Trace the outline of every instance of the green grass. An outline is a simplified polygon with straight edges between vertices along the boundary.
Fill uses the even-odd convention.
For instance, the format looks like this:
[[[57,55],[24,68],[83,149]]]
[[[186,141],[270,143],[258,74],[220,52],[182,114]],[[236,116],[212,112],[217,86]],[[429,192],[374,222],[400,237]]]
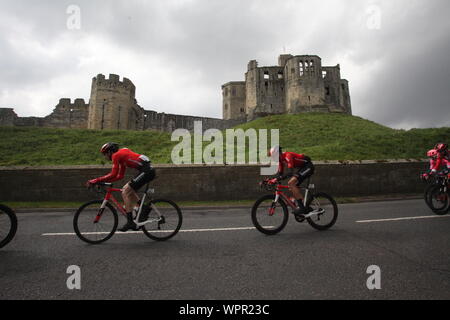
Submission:
[[[450,141],[450,128],[396,130],[358,117],[340,114],[309,113],[294,115],[281,115],[262,118],[236,127],[238,129],[280,129],[280,143],[286,151],[308,154],[314,160],[372,160],[395,159],[424,159],[427,151],[438,141]],[[171,142],[171,134],[153,131],[125,131],[37,128],[9,127],[0,127],[0,166],[74,165],[97,164],[106,164],[107,162],[98,151],[105,142],[114,141],[135,151],[150,156],[154,163],[171,163],[172,148],[179,142]],[[205,141],[204,146],[211,144]]]
[[[284,115],[261,118],[249,123],[244,124],[237,127],[245,130],[249,128],[262,129],[275,129],[280,128],[280,144],[285,150],[308,154],[312,159],[319,160],[371,160],[394,159],[421,159],[426,158],[426,153],[437,141],[450,141],[450,128],[400,130],[396,130],[359,117],[340,114],[330,114],[312,113],[310,114]]]
[[[105,143],[110,141],[117,142],[140,153],[150,155],[155,163],[169,163],[172,147],[176,144],[170,141],[170,134],[152,131],[111,131],[68,129],[34,128],[0,127],[0,166],[24,165],[28,166],[49,165],[70,165],[103,164],[109,163],[99,152],[101,146]]]

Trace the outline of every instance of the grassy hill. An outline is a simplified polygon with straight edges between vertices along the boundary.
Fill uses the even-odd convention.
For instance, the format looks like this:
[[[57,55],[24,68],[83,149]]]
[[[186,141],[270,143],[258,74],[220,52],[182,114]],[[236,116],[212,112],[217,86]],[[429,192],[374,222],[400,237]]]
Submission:
[[[438,141],[450,141],[450,128],[399,130],[392,129],[358,117],[338,114],[310,113],[312,114],[284,115],[263,118],[235,127],[246,130],[250,128],[261,129],[280,129],[280,144],[287,150],[310,155],[315,160],[350,160],[424,158],[426,152]],[[0,127],[0,166],[23,165],[33,166],[44,165],[102,164],[107,162],[98,152],[101,145],[108,141],[115,141],[140,153],[149,155],[154,163],[170,163],[172,148],[178,143],[170,141],[171,134],[151,131],[108,131],[68,129],[34,128]]]

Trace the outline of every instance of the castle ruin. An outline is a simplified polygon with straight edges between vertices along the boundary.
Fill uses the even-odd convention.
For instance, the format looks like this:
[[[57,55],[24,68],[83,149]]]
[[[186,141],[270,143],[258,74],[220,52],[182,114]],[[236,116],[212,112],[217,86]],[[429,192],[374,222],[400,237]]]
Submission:
[[[257,60],[251,60],[248,64],[248,69],[245,75],[245,81],[235,81],[226,83],[222,86],[223,102],[223,119],[241,119],[249,121],[262,116],[281,114],[293,114],[305,112],[335,112],[352,114],[348,82],[340,77],[340,66],[330,67],[322,66],[321,58],[315,55],[301,55],[295,56],[288,54],[279,55],[278,66],[258,67]]]
[[[136,86],[126,77],[121,81],[118,75],[110,74],[108,79],[102,73],[93,78],[89,103],[82,99],[75,99],[73,103],[69,98],[61,98],[51,114],[45,117],[18,117],[13,108],[0,108],[0,126],[27,126],[108,130],[153,130],[171,132],[178,128],[193,130],[195,121],[201,121],[204,130],[212,128],[223,130],[262,116],[281,114],[290,114],[306,112],[335,112],[351,114],[351,108],[348,81],[340,78],[340,67],[322,67],[320,57],[306,55],[300,56],[280,55],[278,66],[259,67],[255,59],[249,62],[245,81],[229,82],[222,86],[223,102],[223,119],[168,114],[144,109],[135,100]]]

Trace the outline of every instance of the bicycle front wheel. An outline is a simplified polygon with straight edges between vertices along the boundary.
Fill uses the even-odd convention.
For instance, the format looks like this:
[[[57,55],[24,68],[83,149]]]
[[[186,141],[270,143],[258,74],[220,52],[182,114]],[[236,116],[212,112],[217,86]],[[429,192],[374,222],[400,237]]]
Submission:
[[[94,200],[81,206],[75,214],[73,222],[73,225],[75,232],[80,239],[90,244],[99,244],[111,238],[114,234],[118,225],[118,216],[116,210],[111,204],[107,203],[104,209],[100,208],[104,200]]]
[[[433,186],[428,193],[428,205],[433,212],[438,215],[442,215],[446,214],[449,210],[450,206],[450,197],[448,191],[444,189],[444,187],[437,185]]]
[[[16,233],[17,229],[17,217],[12,209],[4,205],[0,205],[0,248],[6,246],[14,237]]]
[[[266,195],[256,201],[252,209],[251,218],[252,216],[252,221],[257,230],[265,234],[270,235],[274,235],[280,232],[286,225],[288,221],[289,216],[287,206],[281,199],[276,202],[275,201],[274,195]]]
[[[153,200],[149,203],[150,209],[149,215],[146,224],[141,227],[143,231],[150,239],[158,241],[164,241],[170,239],[178,233],[182,225],[182,215],[181,210],[176,203],[170,200],[159,199]]]
[[[337,204],[334,199],[330,196],[324,193],[318,193],[313,195],[309,201],[307,206],[311,207],[314,210],[309,214],[313,214],[311,217],[307,218],[308,223],[314,228],[318,230],[326,230],[333,226],[337,220],[338,214],[338,209]]]

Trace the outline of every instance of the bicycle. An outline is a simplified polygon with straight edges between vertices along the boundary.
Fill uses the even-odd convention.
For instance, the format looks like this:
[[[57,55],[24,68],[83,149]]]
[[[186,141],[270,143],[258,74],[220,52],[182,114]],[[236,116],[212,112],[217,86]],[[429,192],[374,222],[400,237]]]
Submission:
[[[426,202],[429,207],[435,214],[439,215],[443,215],[447,214],[450,210],[450,195],[449,182],[448,171],[442,171],[444,172],[437,173],[435,177],[434,182],[426,188],[424,196]]]
[[[17,230],[17,217],[15,213],[12,209],[7,206],[0,204],[0,248],[4,247],[10,242],[11,242],[15,235]]]
[[[100,193],[105,193],[104,199],[90,201],[82,205],[77,211],[74,216],[73,225],[75,232],[80,239],[90,244],[99,244],[108,240],[115,234],[118,226],[118,218],[117,209],[122,215],[126,216],[126,209],[113,197],[113,192],[121,192],[122,190],[117,188],[113,188],[113,184],[109,183],[98,183],[97,187]],[[153,240],[160,241],[168,240],[176,235],[180,229],[182,224],[182,214],[181,210],[176,203],[170,200],[160,199],[154,199],[149,195],[155,191],[149,188],[148,183],[139,204],[139,208],[138,212],[134,214],[134,222],[138,228],[134,231],[142,230],[144,234]]]
[[[297,207],[293,200],[284,194],[283,190],[290,188],[279,183],[271,185],[266,180],[260,183],[261,188],[264,188],[269,191],[274,191],[276,195],[266,195],[257,200],[253,206],[251,215],[253,223],[257,230],[268,235],[274,235],[280,232],[286,226],[289,217],[288,206],[294,211]],[[296,221],[300,223],[306,221],[314,228],[321,231],[331,228],[336,222],[338,215],[338,207],[336,201],[329,195],[323,192],[313,193],[311,190],[315,188],[314,184],[310,184],[310,179],[308,178],[305,190],[305,196],[303,202],[306,208],[311,207],[314,211],[302,216],[294,214]]]

